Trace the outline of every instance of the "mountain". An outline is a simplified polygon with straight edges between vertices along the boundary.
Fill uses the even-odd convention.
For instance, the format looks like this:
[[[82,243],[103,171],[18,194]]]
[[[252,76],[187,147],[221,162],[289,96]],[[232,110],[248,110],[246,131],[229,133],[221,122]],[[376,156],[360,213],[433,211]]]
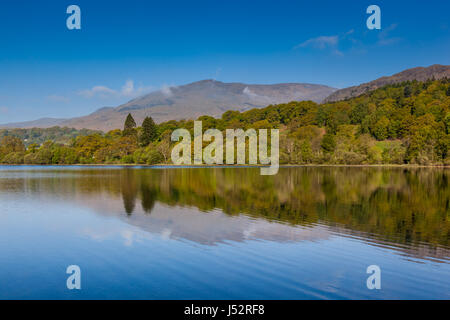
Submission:
[[[416,80],[419,81],[425,81],[433,78],[437,80],[443,78],[450,78],[450,66],[436,64],[428,67],[418,67],[406,70],[391,76],[386,76],[367,83],[364,83],[358,86],[354,86],[339,90],[334,92],[323,101],[325,102],[330,102],[348,99],[382,87],[386,85],[408,81]]]
[[[66,120],[67,119],[49,118],[40,118],[40,119],[29,121],[13,123],[9,123],[4,125],[0,125],[0,128],[31,128],[35,127],[42,128],[46,128],[56,126],[58,126]]]
[[[419,67],[406,70],[391,76],[382,77],[373,81],[359,85],[339,90],[322,85],[299,83],[288,83],[268,85],[259,85],[239,83],[226,83],[214,80],[204,80],[180,86],[168,87],[137,98],[117,107],[104,107],[86,116],[68,119],[58,119],[46,118],[33,121],[0,125],[0,128],[29,128],[34,127],[47,128],[53,126],[65,126],[80,129],[84,128],[89,129],[106,131],[123,127],[124,121],[128,113],[132,114],[139,126],[146,116],[152,116],[155,121],[159,123],[168,120],[195,119],[202,115],[207,115],[219,117],[226,111],[231,110],[243,111],[254,108],[260,108],[272,104],[286,103],[292,101],[311,100],[317,102],[329,102],[348,99],[390,84],[411,80],[424,81],[430,79],[450,78],[450,66],[440,65],[433,65],[428,67]]]
[[[254,108],[260,108],[268,105],[298,100],[313,100],[319,102],[336,89],[322,85],[306,84],[296,84],[292,83],[269,85],[250,85],[239,83],[225,83],[213,80],[204,80],[186,85],[166,88],[135,99],[115,108],[103,108],[90,115],[65,121],[64,125],[77,128],[93,128],[105,131],[123,127],[124,120],[129,112],[139,125],[146,116],[151,116],[158,123],[169,120],[194,119],[202,115],[208,115],[217,117],[229,110],[237,110],[242,111]]]
[[[298,83],[288,83],[268,85],[257,85],[238,83],[228,83],[212,80],[204,80],[184,85],[165,88],[132,100],[115,108],[109,107],[102,108],[87,116],[69,119],[45,119],[45,121],[36,120],[31,122],[0,125],[0,127],[46,127],[54,125],[71,127],[79,129],[83,128],[107,131],[113,129],[121,128],[128,113],[132,114],[139,126],[146,116],[152,116],[155,121],[159,123],[168,120],[195,119],[202,115],[207,115],[218,117],[228,110],[236,110],[243,111],[253,108],[260,108],[268,105],[293,101],[310,100],[320,102],[336,89],[322,85]]]

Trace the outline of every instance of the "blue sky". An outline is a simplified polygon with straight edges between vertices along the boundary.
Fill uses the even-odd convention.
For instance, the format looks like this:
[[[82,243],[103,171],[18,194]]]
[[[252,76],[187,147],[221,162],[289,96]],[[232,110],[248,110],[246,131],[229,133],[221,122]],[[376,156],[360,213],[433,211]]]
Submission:
[[[365,82],[409,68],[434,64],[450,64],[450,2],[441,0],[381,1],[377,0],[333,1],[236,0],[172,1],[80,1],[23,1],[19,0],[0,2],[0,123],[29,120],[45,117],[69,117],[85,115],[103,106],[116,106],[144,93],[166,87],[211,78],[226,82],[262,83],[303,82],[324,84],[340,88]],[[81,30],[68,30],[66,26],[66,7],[76,3],[81,9]],[[376,3],[381,9],[381,30],[368,30],[366,26],[366,7]]]

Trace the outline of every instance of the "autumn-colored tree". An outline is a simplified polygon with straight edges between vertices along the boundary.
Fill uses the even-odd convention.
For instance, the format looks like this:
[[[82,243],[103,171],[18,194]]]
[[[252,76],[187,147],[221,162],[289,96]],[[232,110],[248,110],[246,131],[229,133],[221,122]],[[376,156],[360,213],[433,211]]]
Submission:
[[[0,139],[0,159],[11,153],[16,152],[23,152],[25,151],[25,147],[21,139],[17,137],[13,136],[5,136]]]
[[[392,163],[399,164],[450,164],[450,83],[447,79],[424,81],[414,81],[388,85],[347,100],[320,104],[309,101],[296,101],[244,111],[227,111],[219,118],[205,115],[198,118],[203,124],[203,129],[216,128],[222,131],[229,129],[269,129],[276,128],[280,130],[280,163],[323,163],[356,164]],[[125,120],[124,131],[116,129],[107,133],[56,127],[45,129],[0,129],[0,161],[4,163],[20,163],[22,158],[25,163],[47,164],[72,163],[124,163],[155,164],[170,161],[171,144],[170,135],[175,129],[184,128],[193,134],[194,120],[170,120],[156,125],[150,117],[145,119],[139,129],[130,113]],[[29,148],[24,151],[24,142]]]

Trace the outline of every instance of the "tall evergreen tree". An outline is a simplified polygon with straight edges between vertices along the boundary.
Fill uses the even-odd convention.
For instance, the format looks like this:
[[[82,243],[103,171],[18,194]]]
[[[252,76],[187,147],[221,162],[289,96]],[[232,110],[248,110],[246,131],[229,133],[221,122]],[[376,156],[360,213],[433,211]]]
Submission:
[[[125,136],[136,135],[136,123],[134,119],[131,114],[128,114],[128,115],[125,121],[123,135]]]
[[[409,84],[405,86],[404,89],[404,96],[408,98],[409,97],[412,95],[412,90],[410,85]]]
[[[140,139],[142,141],[140,141],[143,146],[146,146],[156,139],[157,133],[157,129],[156,125],[151,117],[146,117],[143,122],[142,125],[142,133]]]

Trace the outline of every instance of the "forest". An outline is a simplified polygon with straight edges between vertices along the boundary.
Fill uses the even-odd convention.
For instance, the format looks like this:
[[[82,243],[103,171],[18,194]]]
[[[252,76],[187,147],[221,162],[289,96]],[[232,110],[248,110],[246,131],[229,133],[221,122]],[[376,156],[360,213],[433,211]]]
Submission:
[[[46,141],[50,140],[57,144],[69,144],[72,140],[78,136],[94,134],[102,132],[88,129],[84,129],[78,130],[73,128],[63,127],[55,127],[57,126],[49,128],[27,128],[29,129],[22,128],[0,129],[0,138],[7,136],[14,136],[21,139],[26,147],[32,144],[38,144],[40,145]]]
[[[311,101],[291,102],[243,112],[227,111],[219,118],[200,116],[204,129],[215,128],[220,130],[241,128],[266,129],[276,128],[280,130],[280,164],[347,164],[351,165],[380,164],[450,165],[450,79],[421,81],[411,81],[386,86],[351,99],[330,103],[317,104]],[[193,130],[194,120],[169,121],[157,124],[148,116],[139,127],[130,113],[125,121],[123,130],[117,129],[106,133],[87,130],[78,130],[66,128],[0,130],[0,163],[7,164],[133,164],[149,165],[171,163],[170,155],[174,143],[170,139],[172,131],[178,128]]]

